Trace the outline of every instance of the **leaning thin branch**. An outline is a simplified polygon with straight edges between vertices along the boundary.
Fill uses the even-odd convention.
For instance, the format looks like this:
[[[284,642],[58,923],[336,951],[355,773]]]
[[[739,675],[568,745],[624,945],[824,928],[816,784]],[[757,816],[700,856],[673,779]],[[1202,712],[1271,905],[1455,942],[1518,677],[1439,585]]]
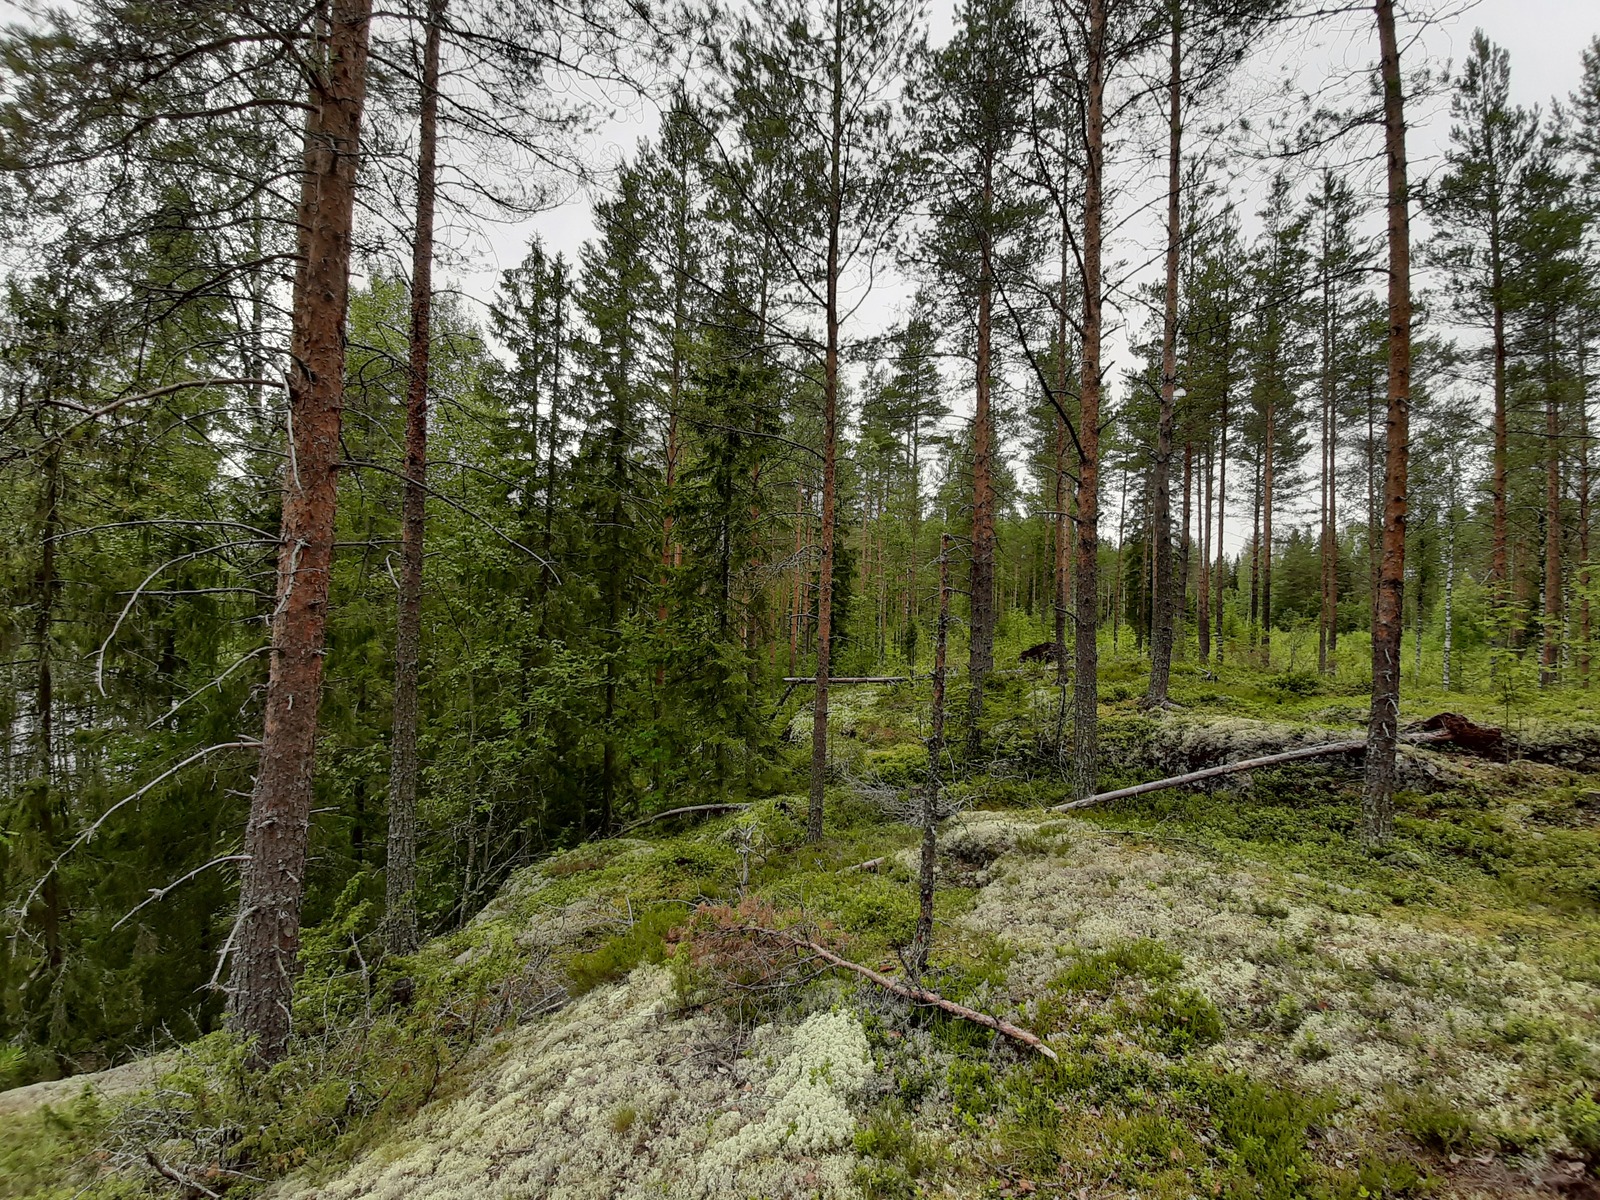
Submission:
[[[421,489],[431,496],[442,501],[473,521],[482,525],[511,546],[532,558],[555,576],[555,566],[542,556],[502,531],[485,517],[428,485],[392,468],[367,460],[346,460],[339,465],[346,467],[372,469],[391,475]],[[561,580],[557,576],[554,581],[559,585]]]
[[[678,816],[703,813],[713,813],[743,811],[749,807],[747,803],[727,802],[720,802],[674,808],[639,819],[622,828],[619,832],[624,833],[643,825]]]
[[[33,886],[19,906],[18,911],[25,913],[64,860],[75,850],[89,841],[113,814],[144,796],[157,786],[187,766],[217,751],[236,748],[260,748],[261,743],[253,739],[242,739],[208,746],[185,758],[106,810],[81,834],[76,838],[55,858],[46,872]]]
[[[278,379],[228,377],[212,377],[180,382],[149,391],[121,397],[98,407],[91,407],[71,400],[53,399],[45,402],[52,406],[83,414],[83,419],[67,429],[69,434],[82,425],[110,414],[129,405],[160,398],[181,391],[195,388],[233,386],[260,386],[287,387],[286,381]]]
[[[175,889],[211,867],[230,862],[248,861],[250,856],[246,854],[232,854],[213,859],[162,888],[150,888],[148,897],[127,913],[112,926],[113,933],[144,907],[163,899]]]
[[[128,614],[150,582],[169,567],[209,554],[244,545],[255,545],[277,539],[244,539],[220,544],[177,556],[161,564],[147,575],[130,595],[105,639],[100,646],[96,656],[95,682],[101,695],[106,696],[103,679],[104,663],[106,652]]]
[[[146,728],[152,729],[169,719],[184,705],[213,686],[220,687],[221,682],[230,674],[240,666],[270,649],[270,645],[263,645],[246,653],[209,681],[174,703],[164,714],[148,724]]]
[[[191,1191],[200,1193],[215,1200],[222,1200],[218,1193],[183,1175],[166,1164],[148,1147],[145,1152],[146,1161],[157,1173],[178,1185],[186,1194]]]
[[[1168,778],[1131,786],[1085,797],[1052,807],[1051,811],[1071,811],[1111,801],[1187,785],[1230,774],[1258,769],[1306,759],[1366,751],[1368,739],[1362,738],[1312,746],[1211,767]],[[1414,743],[1450,741],[1453,735],[1447,730],[1437,730],[1407,738]]]
[[[881,987],[914,1003],[935,1007],[954,1016],[989,1028],[1034,1050],[1053,1061],[1058,1061],[1057,1053],[1035,1034],[1001,1018],[990,1015],[949,1000],[928,989],[903,983],[863,965],[850,961],[809,939],[777,931],[761,929],[753,931],[786,941],[813,954],[834,966],[857,974]]]

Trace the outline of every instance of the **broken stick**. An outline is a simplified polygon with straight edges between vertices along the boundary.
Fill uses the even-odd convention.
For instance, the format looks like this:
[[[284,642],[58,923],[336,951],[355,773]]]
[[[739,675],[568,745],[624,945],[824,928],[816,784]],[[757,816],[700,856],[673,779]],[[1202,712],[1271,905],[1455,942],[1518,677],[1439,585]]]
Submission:
[[[1035,1034],[1009,1022],[949,1000],[928,989],[905,984],[870,968],[846,959],[816,942],[771,930],[761,930],[769,935],[780,938],[808,951],[832,965],[855,973],[889,991],[915,1003],[932,1006],[952,1015],[992,1029],[1013,1040],[1027,1046],[1053,1061],[1058,1061],[1057,1053]]]

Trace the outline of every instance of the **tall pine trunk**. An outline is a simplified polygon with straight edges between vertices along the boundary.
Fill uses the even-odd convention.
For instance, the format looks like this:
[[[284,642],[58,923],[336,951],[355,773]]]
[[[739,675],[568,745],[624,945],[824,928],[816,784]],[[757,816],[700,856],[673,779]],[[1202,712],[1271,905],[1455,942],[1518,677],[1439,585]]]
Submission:
[[[53,658],[55,613],[61,584],[56,563],[57,546],[61,531],[60,492],[61,444],[53,442],[43,462],[43,492],[40,502],[40,559],[35,581],[35,607],[33,630],[35,653],[35,703],[34,752],[36,760],[36,817],[42,858],[53,860],[60,850],[58,843],[65,831],[65,818],[56,785],[56,750]],[[40,903],[39,923],[47,970],[41,983],[53,992],[59,985],[64,958],[61,935],[65,906],[61,877],[52,860],[39,890]]]
[[[1224,595],[1226,567],[1225,527],[1227,489],[1229,381],[1224,378],[1219,421],[1219,432],[1216,545],[1215,596],[1214,618],[1215,624],[1214,648],[1216,661],[1220,666],[1224,658]],[[1225,355],[1229,351],[1225,341]]]
[[[1186,439],[1184,445],[1184,466],[1178,542],[1178,561],[1175,577],[1174,615],[1173,628],[1174,653],[1179,660],[1187,659],[1187,646],[1184,625],[1188,617],[1192,567],[1192,532],[1194,473],[1194,447],[1192,439]]]
[[[1072,546],[1067,467],[1070,438],[1065,416],[1069,385],[1068,338],[1069,269],[1071,242],[1066,206],[1062,205],[1061,255],[1056,334],[1057,349],[1056,370],[1057,415],[1055,420],[1053,518],[1054,537],[1053,582],[1054,624],[1053,635],[1057,683],[1063,690],[1055,734],[1055,744],[1058,755],[1063,747],[1061,722],[1065,714],[1065,689],[1069,681],[1066,629],[1070,604],[1070,570]]]
[[[1269,666],[1271,661],[1273,534],[1272,522],[1275,496],[1275,481],[1276,403],[1270,398],[1267,405],[1262,485],[1261,562],[1261,583],[1260,642],[1262,663]]]
[[[826,774],[836,496],[836,472],[840,338],[839,280],[842,214],[843,94],[843,1],[835,0],[830,87],[830,119],[828,215],[825,272],[825,314],[826,338],[823,397],[823,451],[816,668],[808,810],[808,840],[814,844],[822,839]]]
[[[928,773],[919,820],[922,830],[919,867],[919,914],[908,959],[913,973],[920,975],[925,970],[932,938],[937,867],[937,825],[939,814],[941,761],[944,749],[946,678],[946,656],[950,615],[950,579],[949,564],[951,536],[946,532],[942,535],[939,561],[939,596],[932,679],[932,700],[929,737],[927,743],[929,758]]]
[[[1080,379],[1079,465],[1075,567],[1075,644],[1073,792],[1080,797],[1094,793],[1098,777],[1098,657],[1097,638],[1099,603],[1098,546],[1101,364],[1104,114],[1107,25],[1106,0],[1087,0],[1088,26],[1086,73],[1084,229],[1082,251],[1083,315]]]
[[[1319,670],[1326,675],[1336,671],[1337,606],[1336,419],[1334,404],[1333,345],[1336,319],[1332,281],[1325,259],[1322,274],[1321,366],[1320,379],[1321,422],[1320,495],[1321,522],[1320,569]],[[1324,213],[1324,244],[1326,257],[1328,214]]]
[[[1167,224],[1160,408],[1153,471],[1151,674],[1144,704],[1152,708],[1166,706],[1175,636],[1175,614],[1171,506],[1171,464],[1174,441],[1178,289],[1181,236],[1180,201],[1181,138],[1181,36],[1180,7],[1174,3],[1171,21],[1168,96],[1168,173]]]
[[[395,689],[394,693],[386,871],[386,948],[390,954],[402,955],[415,950],[418,938],[415,898],[417,834],[419,687],[422,582],[424,554],[432,269],[436,188],[437,118],[441,24],[446,0],[431,0],[427,16],[419,117],[419,150],[413,254],[402,520],[401,566],[397,604]]]
[[[277,584],[261,753],[247,829],[230,1003],[232,1026],[254,1042],[254,1056],[261,1062],[277,1061],[286,1051],[300,937],[299,925],[308,843],[315,747],[335,521],[345,358],[345,330],[361,120],[366,85],[371,0],[334,0],[329,11],[324,56],[311,71],[310,111],[307,117],[289,363],[290,455],[285,469]]]
[[[1508,498],[1507,346],[1504,293],[1504,269],[1499,207],[1496,201],[1490,212],[1490,251],[1493,354],[1492,476],[1491,480],[1492,510],[1490,581],[1490,601],[1497,609],[1505,604],[1508,578]]]
[[[1578,597],[1579,617],[1577,665],[1582,686],[1589,687],[1591,660],[1590,556],[1591,518],[1591,478],[1587,384],[1587,330],[1580,325],[1578,336],[1578,392],[1576,397],[1579,409],[1578,508]]]
[[[1211,645],[1210,614],[1210,545],[1214,474],[1213,461],[1213,443],[1208,435],[1204,448],[1204,479],[1202,487],[1199,558],[1196,619],[1199,659],[1202,664],[1209,662]]]
[[[1552,687],[1558,681],[1562,607],[1561,518],[1560,508],[1561,482],[1559,408],[1552,361],[1545,405],[1545,513],[1544,590],[1540,682],[1541,687]]]
[[[973,507],[970,581],[971,597],[971,634],[969,646],[969,703],[966,753],[975,757],[980,749],[984,688],[993,664],[993,647],[996,617],[995,592],[995,500],[993,478],[994,419],[991,404],[992,296],[992,248],[988,222],[993,201],[992,162],[985,157],[984,171],[977,306],[976,352],[976,390],[973,453]]]
[[[1363,805],[1363,842],[1380,846],[1392,837],[1399,711],[1400,663],[1406,522],[1411,352],[1411,320],[1409,206],[1401,68],[1395,26],[1393,0],[1376,0],[1375,11],[1380,42],[1388,196],[1387,213],[1389,264],[1388,313],[1388,393],[1384,485],[1383,539],[1372,641],[1373,659],[1372,703],[1367,743]]]

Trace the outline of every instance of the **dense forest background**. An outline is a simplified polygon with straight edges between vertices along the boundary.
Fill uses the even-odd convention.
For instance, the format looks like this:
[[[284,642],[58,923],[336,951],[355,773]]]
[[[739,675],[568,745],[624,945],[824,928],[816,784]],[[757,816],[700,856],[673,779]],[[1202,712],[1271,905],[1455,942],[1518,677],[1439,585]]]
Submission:
[[[1332,685],[1365,702],[1384,519],[1390,325],[1375,84],[1364,73],[1257,126],[1231,119],[1260,44],[1288,45],[1313,18],[1284,4],[1116,3],[1096,9],[963,0],[949,42],[928,46],[921,12],[892,0],[775,3],[747,15],[434,4],[372,21],[347,301],[330,475],[337,485],[303,909],[309,954],[381,954],[395,769],[397,620],[416,599],[413,938],[465,923],[518,866],[671,806],[802,790],[808,677],[923,676],[931,669],[943,537],[955,576],[951,754],[967,766],[1001,758],[1041,771],[1076,765],[1068,687],[1087,635],[1112,688],[1144,692],[1138,661],[1166,654],[1181,672],[1245,667],[1287,689]],[[8,29],[0,127],[6,282],[0,332],[0,888],[0,1070],[17,1080],[87,1069],[164,1038],[193,1038],[222,1022],[275,623],[285,620],[283,496],[305,463],[285,384],[307,264],[306,164],[352,5],[155,5],[99,0]],[[1589,386],[1600,308],[1600,39],[1584,50],[1581,89],[1536,111],[1511,103],[1508,56],[1482,36],[1446,74],[1408,61],[1409,89],[1449,90],[1449,157],[1410,191],[1433,232],[1418,244],[1400,684],[1497,694],[1589,686],[1594,647]],[[1172,163],[1173,292],[1147,280],[1109,218],[1106,278],[1087,274],[1088,117],[1096,70],[1111,153]],[[596,236],[572,258],[533,241],[483,310],[445,284],[413,289],[418,264],[465,267],[471,238],[432,240],[433,206],[451,230],[537,211],[575,180],[593,189]],[[1033,646],[1063,690],[1058,718],[1022,742],[985,729],[982,681]],[[597,92],[632,87],[652,60],[660,127],[604,173],[583,153]],[[1102,290],[1127,314],[1133,369],[1084,367]],[[866,307],[867,282],[889,270],[916,286],[906,305]],[[426,450],[407,431],[421,379]],[[1106,392],[1084,425],[1087,377]],[[1098,518],[1083,501],[1092,457]]]

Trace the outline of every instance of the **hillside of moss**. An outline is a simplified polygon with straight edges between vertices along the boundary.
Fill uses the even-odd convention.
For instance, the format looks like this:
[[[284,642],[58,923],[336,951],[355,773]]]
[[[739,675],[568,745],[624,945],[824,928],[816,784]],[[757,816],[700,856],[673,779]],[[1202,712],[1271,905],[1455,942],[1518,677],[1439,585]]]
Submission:
[[[1594,713],[1569,695],[1551,711],[1503,696],[1415,698],[1407,719],[1447,708],[1506,726],[1524,759],[1490,763],[1447,750],[1408,751],[1395,842],[1378,855],[1359,848],[1356,766],[1331,759],[1225,778],[1213,789],[1160,792],[1064,818],[1047,810],[1066,798],[1051,740],[1061,696],[1047,670],[1005,676],[990,701],[985,761],[959,770],[949,792],[964,808],[942,828],[936,937],[928,987],[1039,1033],[1058,1054],[1054,1062],[968,1022],[908,1003],[794,948],[796,932],[893,976],[915,920],[914,831],[904,821],[907,791],[923,777],[926,696],[912,687],[839,690],[826,838],[805,844],[798,746],[792,793],[751,797],[747,809],[699,824],[663,822],[569,850],[518,874],[484,912],[407,960],[368,963],[361,949],[376,916],[355,896],[307,939],[294,1055],[262,1078],[226,1034],[168,1052],[136,1089],[83,1090],[0,1109],[0,1196],[559,1197],[1401,1197],[1600,1196],[1600,791],[1591,775]],[[1268,681],[1178,672],[1175,712],[1145,716],[1113,663],[1103,713],[1106,787],[1352,732],[1362,698],[1292,673]],[[809,725],[798,699],[778,719]]]

